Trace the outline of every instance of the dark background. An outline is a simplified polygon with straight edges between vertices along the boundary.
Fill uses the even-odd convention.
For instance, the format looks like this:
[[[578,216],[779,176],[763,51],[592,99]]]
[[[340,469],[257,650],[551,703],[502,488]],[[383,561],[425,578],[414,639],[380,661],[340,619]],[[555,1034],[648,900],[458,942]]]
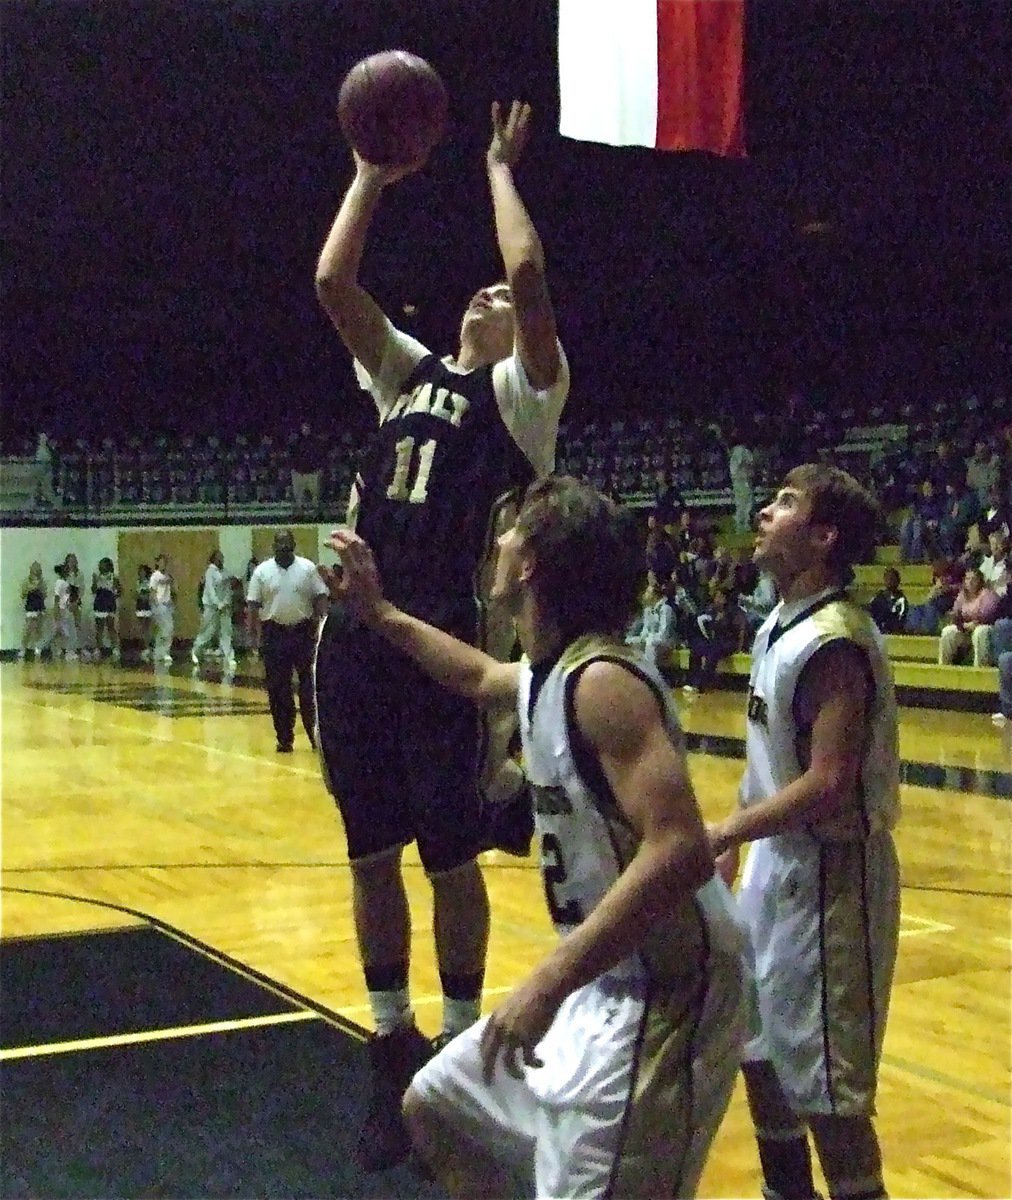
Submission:
[[[746,25],[748,161],[610,148],[562,140],[557,133],[556,8],[549,0],[410,0],[215,0],[208,2],[29,0],[3,4],[3,344],[0,365],[6,439],[44,428],[60,436],[106,432],[280,430],[302,415],[321,420],[352,395],[346,355],[314,301],[315,260],[350,173],[334,112],[339,80],[359,56],[396,45],[431,59],[451,90],[452,128],[424,174],[390,189],[376,223],[362,278],[396,321],[439,348],[452,348],[463,304],[474,288],[499,274],[482,161],[490,100],[523,96],[536,106],[537,132],[518,177],[549,253],[551,284],[574,376],[570,420],[612,411],[696,413],[732,403],[773,410],[792,387],[824,403],[924,403],[999,388],[1008,378],[1011,5],[990,0],[751,0]]]

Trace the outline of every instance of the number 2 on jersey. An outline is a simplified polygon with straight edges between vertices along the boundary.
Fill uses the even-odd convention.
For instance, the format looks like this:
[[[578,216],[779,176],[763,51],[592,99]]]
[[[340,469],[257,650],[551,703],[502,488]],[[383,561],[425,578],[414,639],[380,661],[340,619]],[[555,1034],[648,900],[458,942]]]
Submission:
[[[572,899],[562,902],[556,892],[557,887],[566,881],[567,875],[560,841],[554,834],[547,832],[542,835],[542,873],[547,903],[553,920],[557,925],[572,926],[580,924],[584,918],[580,903]]]
[[[420,447],[417,457],[417,465],[413,471],[415,442],[414,437],[406,437],[395,443],[396,459],[393,477],[387,489],[387,498],[417,504],[423,504],[427,498],[427,486],[436,448],[436,439],[427,439]]]

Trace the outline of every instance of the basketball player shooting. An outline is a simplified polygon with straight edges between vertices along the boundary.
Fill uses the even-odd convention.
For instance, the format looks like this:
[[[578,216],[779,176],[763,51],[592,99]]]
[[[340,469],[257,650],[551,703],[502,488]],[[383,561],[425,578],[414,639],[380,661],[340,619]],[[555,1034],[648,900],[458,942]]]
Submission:
[[[458,352],[442,358],[393,325],[358,279],[371,220],[386,189],[424,166],[427,152],[399,164],[376,165],[355,151],[355,172],[319,258],[316,292],[375,402],[378,425],[356,480],[349,517],[372,547],[392,600],[405,610],[474,645],[487,645],[485,611],[474,588],[503,517],[529,483],[553,470],[559,418],[568,392],[568,372],[547,287],[543,246],[513,179],[530,131],[531,107],[515,100],[506,113],[494,104],[486,167],[504,279],[476,290],[463,314]],[[361,1168],[372,1171],[393,1165],[409,1152],[399,1106],[408,1082],[432,1049],[415,1025],[408,993],[410,914],[400,865],[403,848],[414,840],[433,891],[436,952],[443,994],[442,1041],[464,1030],[479,1016],[489,927],[489,903],[477,856],[487,843],[481,781],[490,779],[493,766],[478,753],[490,746],[489,727],[470,703],[442,690],[374,633],[337,609],[324,624],[316,663],[320,745],[326,779],[344,822],[352,874],[356,932],[376,1033],[369,1047],[374,1090],[357,1152]],[[531,835],[530,810],[521,776],[513,785],[527,827],[514,852],[526,852]]]

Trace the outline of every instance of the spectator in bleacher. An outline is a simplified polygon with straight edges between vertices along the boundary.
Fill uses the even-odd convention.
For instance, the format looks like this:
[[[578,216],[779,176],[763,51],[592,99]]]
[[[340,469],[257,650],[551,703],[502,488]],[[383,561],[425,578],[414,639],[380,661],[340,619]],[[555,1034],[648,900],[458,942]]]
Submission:
[[[684,508],[684,499],[682,493],[676,483],[668,482],[664,470],[658,470],[655,477],[657,487],[654,506],[653,515],[662,526],[675,524]]]
[[[942,621],[952,608],[962,583],[962,570],[959,563],[944,556],[936,556],[932,561],[932,583],[925,601],[920,604],[908,606],[905,633],[935,636],[940,632]]]
[[[647,517],[647,530],[645,550],[646,568],[662,583],[668,579],[677,566],[678,554],[674,543],[665,525],[655,511]]]
[[[303,422],[291,448],[291,485],[293,501],[296,511],[317,517],[320,510],[322,452],[308,422]]]
[[[951,444],[948,440],[943,438],[935,443],[934,449],[928,460],[926,474],[931,480],[937,495],[944,495],[946,485],[954,476],[962,474],[960,466],[952,452]]]
[[[902,521],[899,533],[900,564],[923,562],[927,554],[937,553],[939,524],[944,514],[943,498],[929,477],[923,477],[919,485],[909,512]]]
[[[46,609],[47,587],[40,562],[34,561],[31,565],[27,576],[21,585],[20,592],[23,601],[24,613],[24,621],[21,650],[18,658],[22,660],[40,655],[45,644],[43,631]]]
[[[758,630],[778,601],[776,586],[770,573],[764,570],[755,570],[754,585],[749,591],[739,590],[738,604],[745,617],[748,634],[747,644]]]
[[[41,431],[38,435],[34,458],[37,465],[37,476],[36,481],[37,499],[49,507],[54,507],[56,500],[54,485],[54,455],[52,446],[46,433]]]
[[[884,634],[901,633],[905,631],[908,606],[907,598],[902,590],[900,572],[894,567],[886,567],[883,573],[883,587],[870,601],[868,609],[879,630]]]
[[[949,614],[950,623],[941,630],[938,654],[939,665],[950,665],[956,662],[967,649],[971,649],[973,666],[986,665],[989,639],[988,627],[997,619],[1000,612],[1000,601],[995,592],[986,586],[979,568],[971,567],[965,573],[962,587]]]
[[[971,527],[977,523],[980,507],[976,493],[967,486],[965,479],[960,476],[953,476],[946,482],[944,494],[944,510],[938,526],[938,538],[942,552],[956,556],[961,554],[966,548]]]
[[[717,588],[711,594],[708,602],[698,614],[695,630],[691,630],[687,639],[689,651],[688,679],[682,689],[690,693],[704,692],[713,684],[719,663],[726,657],[740,649],[742,634],[740,614],[734,594],[723,588]]]
[[[976,493],[982,508],[986,505],[992,490],[999,485],[1001,459],[992,441],[986,438],[979,438],[976,442],[973,455],[966,460],[966,485]]]
[[[672,667],[672,655],[678,644],[675,611],[662,583],[651,573],[647,587],[642,599],[640,612],[625,636],[626,643],[636,647],[649,662],[656,667],[664,678],[669,678]]]
[[[982,545],[987,544],[991,533],[997,531],[1004,532],[1007,537],[1012,537],[1012,505],[1002,497],[1000,485],[996,485],[992,488],[982,509],[977,525],[979,538]]]
[[[1010,574],[1010,540],[1003,530],[995,530],[990,533],[988,540],[989,553],[980,561],[980,570],[986,584],[1000,596],[1006,596]]]

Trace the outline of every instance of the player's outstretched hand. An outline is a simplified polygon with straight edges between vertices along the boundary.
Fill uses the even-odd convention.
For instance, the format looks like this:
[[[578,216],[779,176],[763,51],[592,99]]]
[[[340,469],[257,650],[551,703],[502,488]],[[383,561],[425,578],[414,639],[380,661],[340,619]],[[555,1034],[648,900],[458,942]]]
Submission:
[[[487,153],[487,162],[489,166],[503,164],[512,169],[519,160],[528,141],[532,109],[529,103],[513,100],[508,113],[504,119],[499,101],[493,102],[491,109],[492,137]]]
[[[351,611],[362,620],[367,622],[376,615],[384,602],[382,586],[377,567],[370,547],[350,529],[342,527],[332,530],[325,544],[339,555],[341,560],[341,570],[337,585],[336,598],[344,602]]]

